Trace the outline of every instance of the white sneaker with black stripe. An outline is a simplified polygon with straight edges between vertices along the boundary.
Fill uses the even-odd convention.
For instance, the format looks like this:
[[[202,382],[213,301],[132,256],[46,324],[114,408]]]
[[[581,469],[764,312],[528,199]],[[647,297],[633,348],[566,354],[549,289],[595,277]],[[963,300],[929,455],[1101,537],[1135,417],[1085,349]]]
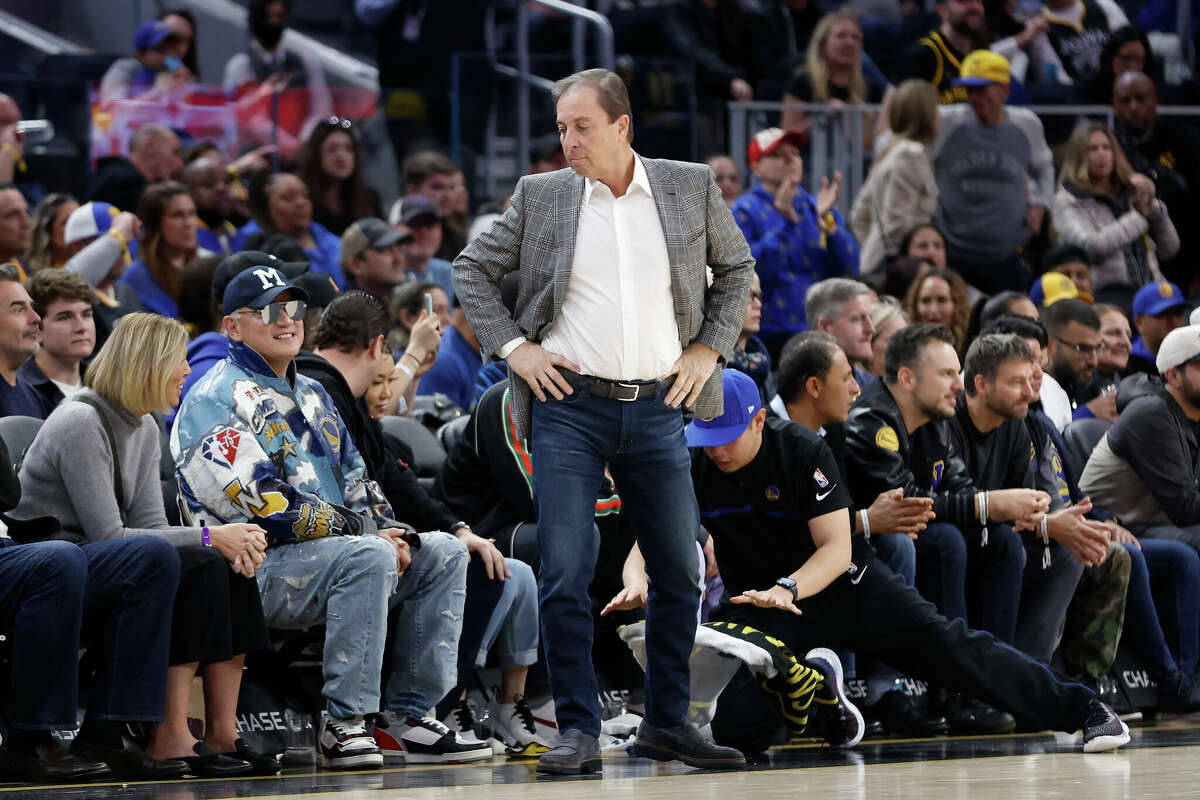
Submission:
[[[347,719],[327,718],[318,741],[318,747],[323,765],[331,769],[354,769],[383,767],[383,756],[367,728],[363,716],[357,716]]]
[[[495,702],[489,704],[489,714],[495,733],[506,745],[506,754],[512,757],[539,757],[550,749],[550,745],[538,733],[532,711],[523,696],[516,696],[513,703],[506,704]]]
[[[453,731],[440,721],[430,716],[426,716],[419,719],[401,719],[394,712],[386,711],[377,716],[374,732],[375,741],[386,761],[402,761],[406,763],[457,763],[483,760],[492,757],[492,749],[490,745],[473,737]]]

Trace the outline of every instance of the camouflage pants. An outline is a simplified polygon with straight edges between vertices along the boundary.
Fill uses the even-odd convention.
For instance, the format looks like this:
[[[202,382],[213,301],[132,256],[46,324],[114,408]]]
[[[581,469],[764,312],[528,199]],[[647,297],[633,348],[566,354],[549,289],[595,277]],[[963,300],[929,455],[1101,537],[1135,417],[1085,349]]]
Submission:
[[[1131,564],[1130,557],[1122,545],[1111,542],[1105,560],[1098,566],[1085,569],[1068,610],[1061,642],[1061,651],[1068,673],[1096,680],[1107,673],[1115,660],[1122,632]]]

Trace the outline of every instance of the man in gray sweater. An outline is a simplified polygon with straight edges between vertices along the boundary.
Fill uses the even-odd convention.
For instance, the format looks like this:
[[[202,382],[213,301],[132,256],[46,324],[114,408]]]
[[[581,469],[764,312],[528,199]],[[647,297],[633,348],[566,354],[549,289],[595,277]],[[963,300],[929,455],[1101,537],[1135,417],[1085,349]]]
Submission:
[[[1046,143],[1041,122],[1030,110],[1004,105],[1009,95],[1010,67],[1006,57],[981,49],[966,56],[954,85],[966,86],[968,103],[941,107],[941,125],[931,153],[939,194],[934,220],[945,236],[949,264],[971,284],[987,294],[1005,290],[1026,291],[1033,274],[1019,252],[1031,236],[1041,229],[1054,192],[1053,157]]]

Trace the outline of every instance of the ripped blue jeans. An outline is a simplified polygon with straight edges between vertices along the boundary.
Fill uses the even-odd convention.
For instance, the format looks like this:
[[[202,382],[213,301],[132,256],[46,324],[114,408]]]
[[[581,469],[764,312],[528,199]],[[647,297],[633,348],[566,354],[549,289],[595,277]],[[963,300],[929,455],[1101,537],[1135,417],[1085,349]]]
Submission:
[[[395,549],[390,542],[377,536],[336,536],[272,547],[256,574],[268,626],[294,630],[325,624],[323,693],[330,716],[342,719],[379,711],[381,678],[389,609],[395,609],[396,620],[387,687],[386,707],[401,716],[421,716],[455,685],[457,654],[465,595],[467,549],[457,538],[444,532],[421,533],[422,546],[412,551],[413,562],[398,580]]]

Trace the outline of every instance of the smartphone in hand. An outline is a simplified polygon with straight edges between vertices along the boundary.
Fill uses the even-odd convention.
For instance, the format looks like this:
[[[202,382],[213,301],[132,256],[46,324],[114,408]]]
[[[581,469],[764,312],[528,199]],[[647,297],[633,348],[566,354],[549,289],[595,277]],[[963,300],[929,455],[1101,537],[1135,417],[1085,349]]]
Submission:
[[[434,312],[432,294],[428,292],[423,294],[424,307],[428,314],[432,316]]]

